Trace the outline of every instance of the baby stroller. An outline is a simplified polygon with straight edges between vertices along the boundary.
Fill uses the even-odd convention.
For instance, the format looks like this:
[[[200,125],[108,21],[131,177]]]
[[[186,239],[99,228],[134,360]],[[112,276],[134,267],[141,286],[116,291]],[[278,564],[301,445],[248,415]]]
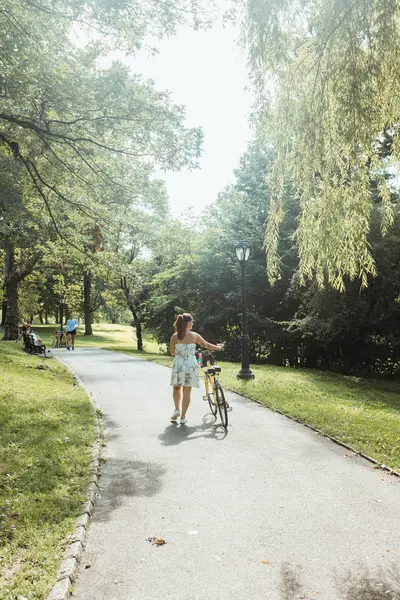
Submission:
[[[55,338],[54,336],[52,347],[55,348],[61,348],[66,346],[66,335],[63,329],[55,329]]]

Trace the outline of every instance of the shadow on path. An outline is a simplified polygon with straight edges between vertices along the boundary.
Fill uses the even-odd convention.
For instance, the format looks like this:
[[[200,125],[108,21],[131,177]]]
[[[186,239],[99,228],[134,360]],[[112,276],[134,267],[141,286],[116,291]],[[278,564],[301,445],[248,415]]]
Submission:
[[[372,575],[367,568],[361,566],[357,574],[349,574],[340,587],[342,594],[343,600],[400,600],[400,573],[398,565],[393,564],[390,570],[385,572],[381,569]]]
[[[367,568],[361,566],[355,574],[349,573],[344,579],[337,577],[336,578],[339,595],[343,600],[400,600],[400,574],[398,566],[394,565],[386,573],[381,569],[375,574],[371,574]],[[311,600],[315,598],[317,594],[323,593],[323,590],[307,593],[301,583],[300,576],[300,569],[295,569],[286,563],[281,567],[280,600]]]
[[[178,423],[169,425],[165,429],[164,433],[160,434],[158,438],[164,446],[168,446],[177,445],[183,442],[194,440],[200,437],[205,438],[213,439],[221,441],[227,437],[228,431],[221,425],[223,424],[217,422],[217,417],[214,417],[211,413],[203,416],[203,424],[199,426],[178,425]]]
[[[101,502],[99,502],[93,516],[94,521],[108,521],[111,513],[123,504],[124,500],[128,497],[146,497],[153,496],[159,493],[162,487],[162,478],[167,470],[161,465],[156,463],[137,461],[118,459],[110,459],[103,468],[104,472],[101,482]]]

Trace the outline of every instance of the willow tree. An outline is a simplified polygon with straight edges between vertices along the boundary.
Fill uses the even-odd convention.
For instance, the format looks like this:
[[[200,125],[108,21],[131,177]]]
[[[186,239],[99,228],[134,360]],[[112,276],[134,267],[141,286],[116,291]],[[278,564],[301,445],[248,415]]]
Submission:
[[[400,2],[394,0],[247,0],[243,31],[253,80],[256,87],[262,134],[275,145],[277,156],[272,174],[272,189],[265,241],[270,279],[275,280],[280,277],[279,244],[279,229],[285,214],[284,193],[285,183],[289,178],[295,186],[300,212],[296,237],[299,252],[301,280],[316,278],[320,285],[328,282],[336,288],[343,289],[346,278],[360,278],[363,287],[376,271],[368,240],[373,204],[373,192],[379,190],[381,227],[383,235],[392,224],[394,211],[387,174],[390,168],[395,169],[400,157],[399,117],[400,113]]]

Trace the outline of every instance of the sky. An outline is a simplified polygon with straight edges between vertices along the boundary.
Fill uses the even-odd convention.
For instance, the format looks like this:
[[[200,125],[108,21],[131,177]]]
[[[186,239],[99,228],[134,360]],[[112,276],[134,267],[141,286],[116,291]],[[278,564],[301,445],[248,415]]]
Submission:
[[[199,170],[162,174],[166,181],[172,214],[177,217],[191,206],[195,214],[199,214],[207,204],[212,203],[223,188],[234,180],[233,171],[252,136],[248,121],[252,101],[250,92],[244,89],[249,86],[245,59],[235,41],[238,33],[232,24],[224,28],[216,25],[210,30],[197,32],[183,26],[175,37],[156,43],[160,53],[150,57],[147,52],[142,52],[126,61],[136,71],[155,80],[158,88],[171,91],[175,102],[186,106],[188,126],[202,126],[204,134],[204,147]]]

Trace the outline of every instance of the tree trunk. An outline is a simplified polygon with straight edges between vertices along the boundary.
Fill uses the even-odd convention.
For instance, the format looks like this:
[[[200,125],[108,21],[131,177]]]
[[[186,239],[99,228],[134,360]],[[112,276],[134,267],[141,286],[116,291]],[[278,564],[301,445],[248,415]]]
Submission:
[[[2,312],[1,327],[4,327],[7,313],[7,301],[5,298],[2,303]]]
[[[48,319],[48,311],[46,307],[44,313],[45,324],[47,325],[49,324]]]
[[[5,300],[7,303],[7,308],[4,326],[5,330],[4,333],[3,340],[14,340],[18,339],[19,331],[18,294],[18,285],[19,281],[17,277],[15,277],[15,257],[14,248],[10,245],[7,244],[5,248]]]
[[[138,351],[143,351],[143,343],[142,330],[142,326],[140,320],[138,320],[136,326],[137,346]]]
[[[3,340],[17,340],[19,335],[19,322],[18,299],[18,283],[15,279],[11,278],[6,283],[7,310]]]
[[[131,323],[132,326],[136,328],[137,346],[137,350],[139,351],[143,351],[143,342],[142,327],[140,317],[136,310],[136,308],[132,301],[128,301],[129,307],[130,310],[133,316],[133,320]]]
[[[85,325],[85,329],[84,336],[93,336],[92,325],[91,297],[92,275],[89,271],[84,274],[84,311]]]
[[[125,296],[130,312],[131,311],[133,318],[131,325],[136,328],[137,346],[137,351],[143,351],[143,340],[142,327],[140,317],[136,309],[135,303],[133,301],[130,294],[129,286],[127,282],[126,277],[122,277],[120,281],[120,285],[123,292]]]
[[[3,327],[5,326],[5,323],[7,311],[7,300],[5,294],[5,286],[3,283],[4,294],[2,304],[2,316],[0,326]],[[4,259],[4,273],[8,272],[7,271],[6,260],[6,256]]]

